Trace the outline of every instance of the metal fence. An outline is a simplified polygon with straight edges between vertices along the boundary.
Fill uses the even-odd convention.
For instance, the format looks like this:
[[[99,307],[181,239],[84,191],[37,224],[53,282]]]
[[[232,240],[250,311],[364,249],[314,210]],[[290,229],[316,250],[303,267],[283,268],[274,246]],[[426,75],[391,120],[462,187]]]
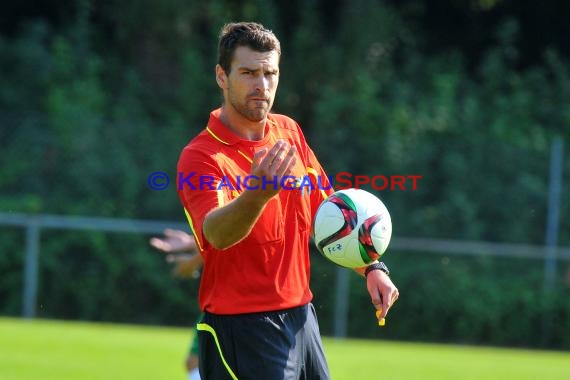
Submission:
[[[159,234],[166,228],[188,230],[188,224],[172,221],[138,220],[54,215],[7,213],[0,213],[0,225],[22,227],[26,232],[24,264],[22,311],[21,315],[26,318],[35,318],[36,312],[38,281],[38,262],[41,251],[40,238],[43,229],[89,230],[117,233],[132,233],[141,234],[150,233]],[[544,246],[522,244],[498,243],[403,237],[394,237],[391,242],[391,249],[401,251],[419,251],[428,253],[450,255],[478,255],[520,258],[531,258],[545,261],[545,289],[551,286],[550,274],[559,260],[570,261],[570,247]],[[338,337],[346,336],[349,298],[349,271],[339,268],[337,272],[335,310],[334,335]]]

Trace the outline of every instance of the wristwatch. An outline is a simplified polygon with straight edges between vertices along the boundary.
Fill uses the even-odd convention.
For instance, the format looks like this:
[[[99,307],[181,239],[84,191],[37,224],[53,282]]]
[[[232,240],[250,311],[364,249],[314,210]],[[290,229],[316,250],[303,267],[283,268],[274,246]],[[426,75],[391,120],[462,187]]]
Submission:
[[[370,272],[376,270],[380,270],[389,276],[390,274],[390,272],[387,266],[382,262],[376,262],[378,263],[369,264],[371,265],[367,266],[364,273],[364,274],[366,278],[369,273]]]

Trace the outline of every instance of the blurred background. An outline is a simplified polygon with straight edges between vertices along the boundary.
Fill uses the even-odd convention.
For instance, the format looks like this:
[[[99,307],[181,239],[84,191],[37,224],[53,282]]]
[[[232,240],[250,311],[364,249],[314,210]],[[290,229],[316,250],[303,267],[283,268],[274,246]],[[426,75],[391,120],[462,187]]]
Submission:
[[[163,256],[148,245],[148,240],[167,226],[188,229],[174,183],[161,192],[150,188],[146,179],[158,170],[174,179],[179,151],[207,123],[209,112],[222,101],[214,79],[218,30],[226,21],[259,21],[276,33],[282,44],[281,78],[274,111],[296,118],[328,173],[347,172],[372,175],[421,175],[416,190],[377,191],[364,185],[384,201],[393,215],[394,239],[384,258],[401,293],[384,329],[378,329],[362,279],[314,254],[312,285],[323,335],[409,341],[445,342],[570,350],[570,53],[569,2],[563,1],[522,2],[511,0],[427,0],[185,1],[34,1],[6,2],[0,16],[0,315],[190,327],[198,312],[196,300],[198,282],[174,278]]]

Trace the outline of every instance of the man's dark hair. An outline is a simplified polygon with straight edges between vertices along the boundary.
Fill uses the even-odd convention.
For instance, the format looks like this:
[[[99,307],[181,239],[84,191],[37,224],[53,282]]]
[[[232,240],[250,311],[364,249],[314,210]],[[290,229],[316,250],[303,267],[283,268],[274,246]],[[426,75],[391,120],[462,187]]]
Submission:
[[[263,25],[251,22],[242,22],[238,23],[231,23],[224,25],[220,33],[219,39],[218,56],[218,63],[222,68],[226,74],[230,74],[232,58],[237,47],[244,46],[248,47],[255,51],[262,52],[277,51],[278,55],[281,56],[280,42],[271,30],[266,29]]]

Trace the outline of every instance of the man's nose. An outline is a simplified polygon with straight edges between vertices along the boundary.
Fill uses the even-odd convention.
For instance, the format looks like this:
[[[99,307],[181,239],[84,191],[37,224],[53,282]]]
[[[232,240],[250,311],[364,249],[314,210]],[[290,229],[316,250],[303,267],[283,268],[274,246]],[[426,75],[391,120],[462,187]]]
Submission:
[[[261,75],[256,82],[256,91],[261,93],[265,94],[269,88],[269,80],[263,75]]]

